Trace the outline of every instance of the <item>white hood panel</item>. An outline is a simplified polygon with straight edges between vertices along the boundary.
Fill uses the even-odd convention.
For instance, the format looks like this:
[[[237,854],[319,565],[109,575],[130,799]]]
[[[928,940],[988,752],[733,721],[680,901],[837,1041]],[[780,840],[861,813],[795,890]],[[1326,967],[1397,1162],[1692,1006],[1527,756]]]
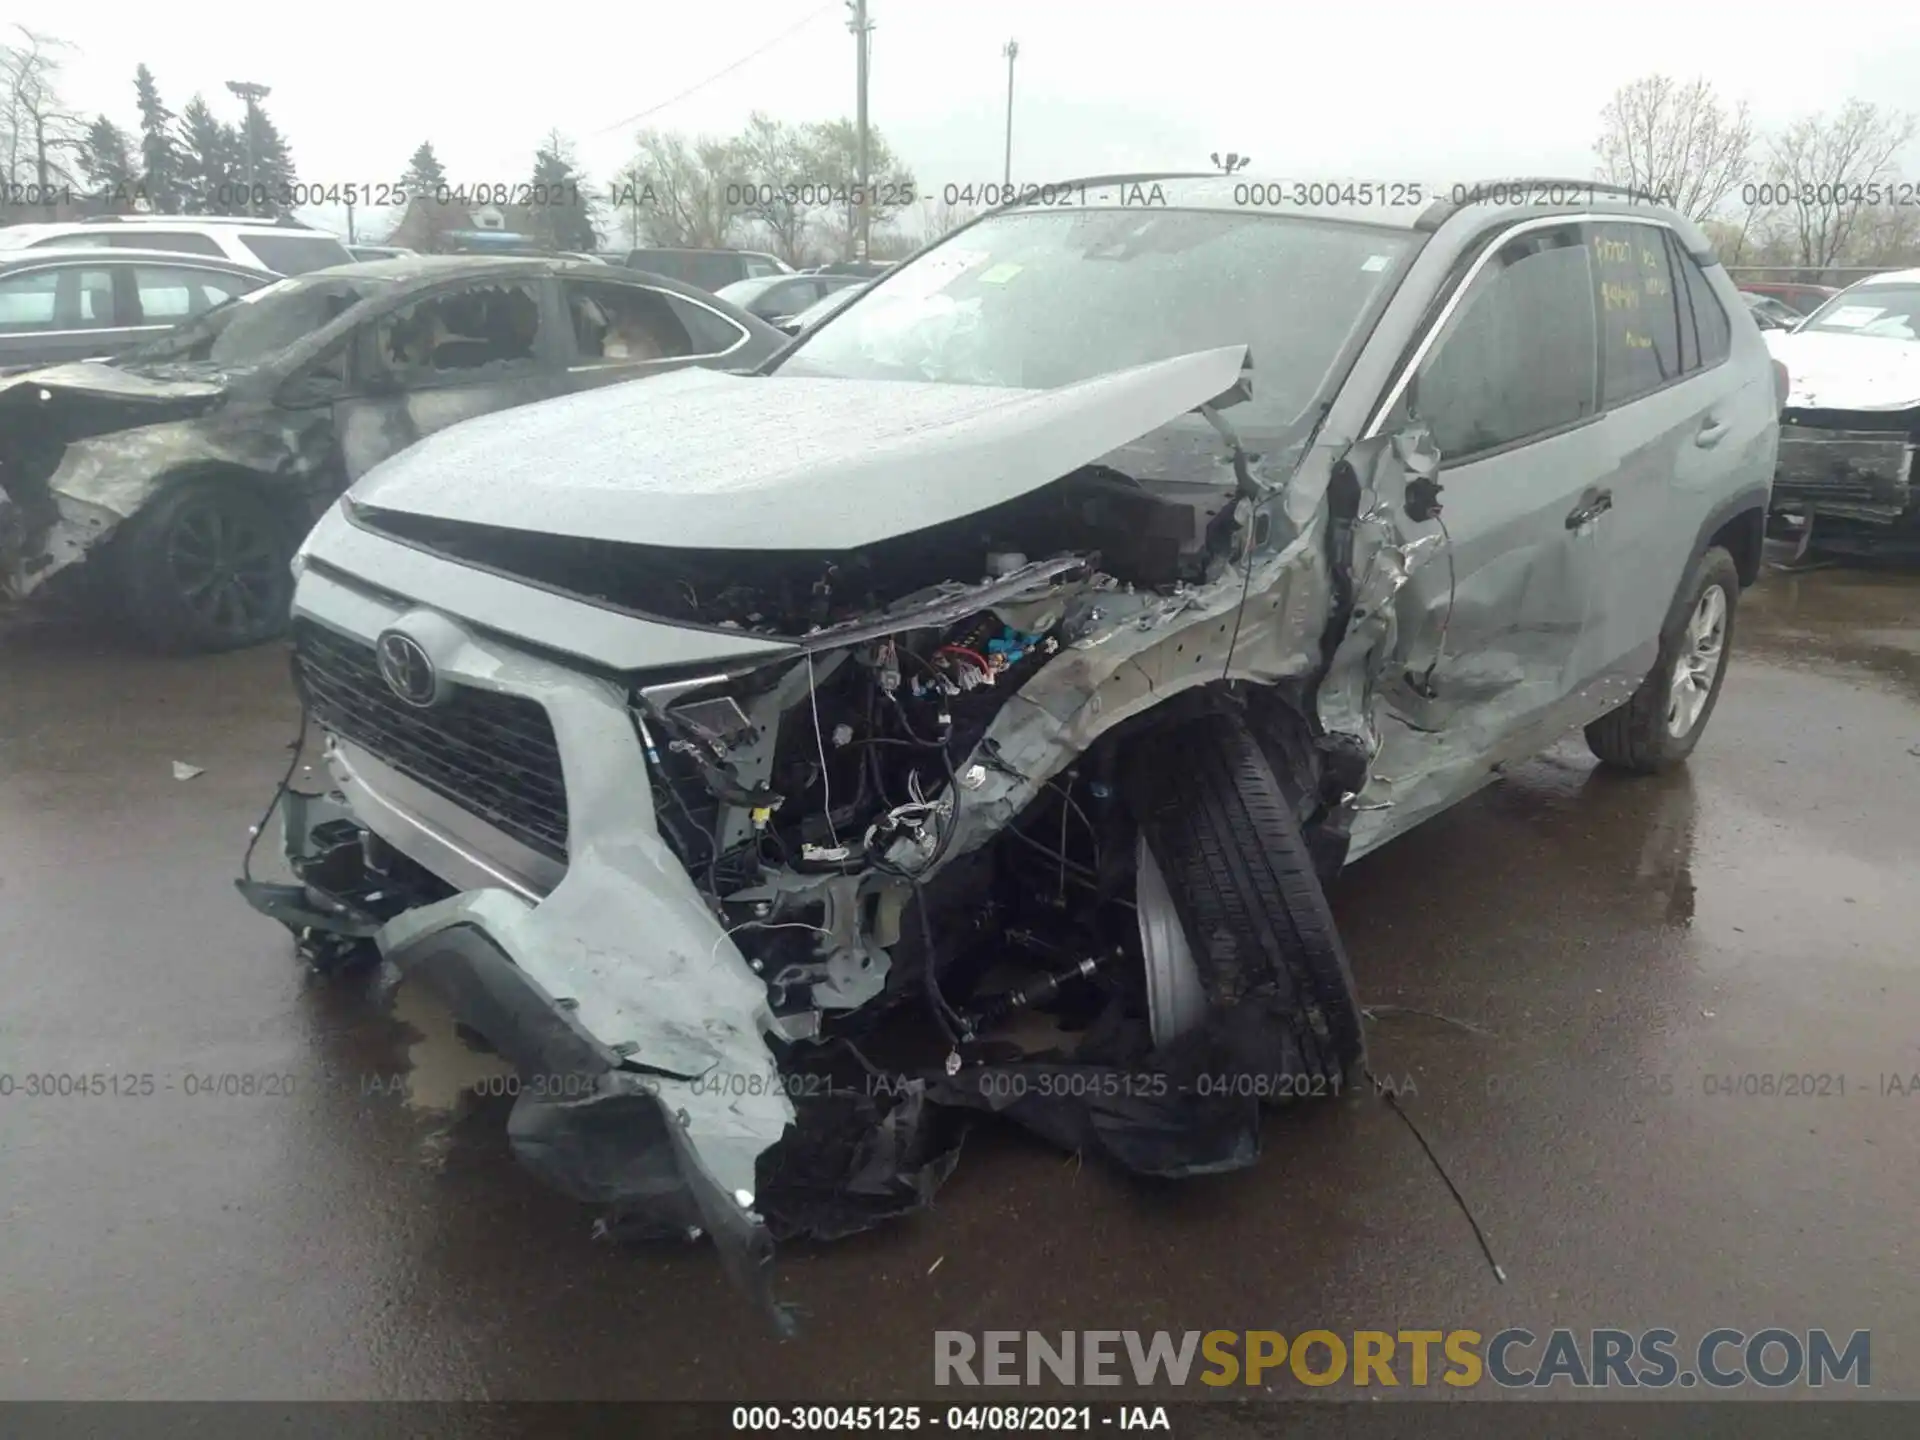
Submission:
[[[1826,333],[1795,333],[1775,331],[1765,334],[1771,353],[1787,367],[1789,380],[1788,408],[1856,410],[1897,410],[1920,404],[1920,341]]]
[[[368,472],[350,494],[363,505],[437,518],[569,536],[682,547],[747,550],[851,548],[963,517],[1040,488],[1228,391],[1240,377],[1245,347],[1230,346],[1143,365],[1048,391],[895,381],[735,376],[693,368],[495,413],[433,435]]]

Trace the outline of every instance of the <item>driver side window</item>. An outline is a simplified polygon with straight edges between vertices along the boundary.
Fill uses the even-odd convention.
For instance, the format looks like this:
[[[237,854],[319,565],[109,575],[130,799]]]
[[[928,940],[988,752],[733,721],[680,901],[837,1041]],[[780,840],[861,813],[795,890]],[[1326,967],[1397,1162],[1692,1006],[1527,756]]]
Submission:
[[[1589,249],[1580,226],[1571,225],[1529,232],[1507,241],[1473,278],[1433,348],[1421,364],[1405,397],[1413,417],[1428,425],[1445,464],[1456,464],[1563,429],[1597,414],[1596,328]]]

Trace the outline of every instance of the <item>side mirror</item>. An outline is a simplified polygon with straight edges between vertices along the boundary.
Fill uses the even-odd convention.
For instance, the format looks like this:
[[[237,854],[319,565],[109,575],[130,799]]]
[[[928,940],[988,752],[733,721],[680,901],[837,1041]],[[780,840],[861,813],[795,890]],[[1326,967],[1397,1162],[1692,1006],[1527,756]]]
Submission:
[[[1417,423],[1395,433],[1392,440],[1394,453],[1406,477],[1403,495],[1403,509],[1408,518],[1418,524],[1435,519],[1441,511],[1440,495],[1443,487],[1439,478],[1441,454],[1426,426]]]

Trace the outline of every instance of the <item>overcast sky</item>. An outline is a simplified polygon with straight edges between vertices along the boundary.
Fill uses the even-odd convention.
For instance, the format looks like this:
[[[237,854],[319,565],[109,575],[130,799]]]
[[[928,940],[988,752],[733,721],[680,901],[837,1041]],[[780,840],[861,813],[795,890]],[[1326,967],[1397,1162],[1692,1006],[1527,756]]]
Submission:
[[[1620,0],[1553,7],[1395,1],[1308,7],[1235,0],[967,0],[874,0],[870,116],[914,170],[923,192],[1001,177],[1009,36],[1019,39],[1013,139],[1016,181],[1122,169],[1205,167],[1210,150],[1252,154],[1255,174],[1319,173],[1434,182],[1513,174],[1591,175],[1598,113],[1614,88],[1645,73],[1702,74],[1770,125],[1856,97],[1902,107],[1920,101],[1920,10],[1838,3],[1821,6],[1816,34],[1748,9],[1736,23],[1716,7]],[[102,0],[62,7],[43,1],[12,7],[24,23],[72,42],[64,90],[75,108],[134,125],[133,70],[144,60],[176,113],[197,90],[229,118],[238,111],[223,82],[250,79],[273,87],[266,107],[289,141],[303,182],[391,181],[419,142],[430,138],[453,182],[524,181],[537,140],[553,127],[571,139],[591,178],[603,182],[628,156],[639,124],[725,136],[757,108],[796,123],[854,114],[854,48],[840,0],[705,0],[692,4],[537,7],[356,6],[335,10],[202,0],[183,6]],[[642,120],[631,121],[803,22],[798,29],[733,71]]]

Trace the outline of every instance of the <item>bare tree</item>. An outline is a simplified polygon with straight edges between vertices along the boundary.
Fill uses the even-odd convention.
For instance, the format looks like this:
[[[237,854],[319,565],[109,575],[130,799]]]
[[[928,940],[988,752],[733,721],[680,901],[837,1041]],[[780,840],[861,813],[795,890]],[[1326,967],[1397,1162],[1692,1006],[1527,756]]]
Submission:
[[[790,264],[799,264],[804,250],[810,216],[817,207],[817,187],[810,172],[811,153],[804,135],[793,126],[755,111],[743,132],[732,143],[731,166],[725,184],[735,191],[742,213],[768,230],[776,254]]]
[[[64,41],[15,25],[16,39],[0,45],[0,160],[7,182],[37,186],[42,204],[51,210],[54,190],[75,183],[71,160],[79,155],[85,144],[86,122],[66,107],[57,90],[64,51],[72,48]]]
[[[647,129],[636,137],[637,154],[624,173],[646,190],[651,207],[643,218],[649,240],[655,245],[701,248],[723,247],[739,225],[739,206],[727,204],[726,188],[732,146],[703,136],[692,141],[677,133]]]
[[[1704,78],[1683,83],[1662,74],[1637,79],[1616,91],[1601,113],[1602,129],[1595,147],[1606,180],[1652,193],[1695,221],[1707,220],[1750,173],[1754,134],[1744,101],[1729,109]]]
[[[1803,118],[1769,140],[1764,195],[1773,199],[1775,205],[1760,223],[1766,236],[1782,242],[1796,265],[1819,270],[1842,262],[1856,241],[1875,231],[1885,202],[1880,189],[1898,177],[1894,158],[1915,135],[1915,118],[1906,112],[1887,110],[1865,101],[1851,100],[1833,118],[1820,113]]]

